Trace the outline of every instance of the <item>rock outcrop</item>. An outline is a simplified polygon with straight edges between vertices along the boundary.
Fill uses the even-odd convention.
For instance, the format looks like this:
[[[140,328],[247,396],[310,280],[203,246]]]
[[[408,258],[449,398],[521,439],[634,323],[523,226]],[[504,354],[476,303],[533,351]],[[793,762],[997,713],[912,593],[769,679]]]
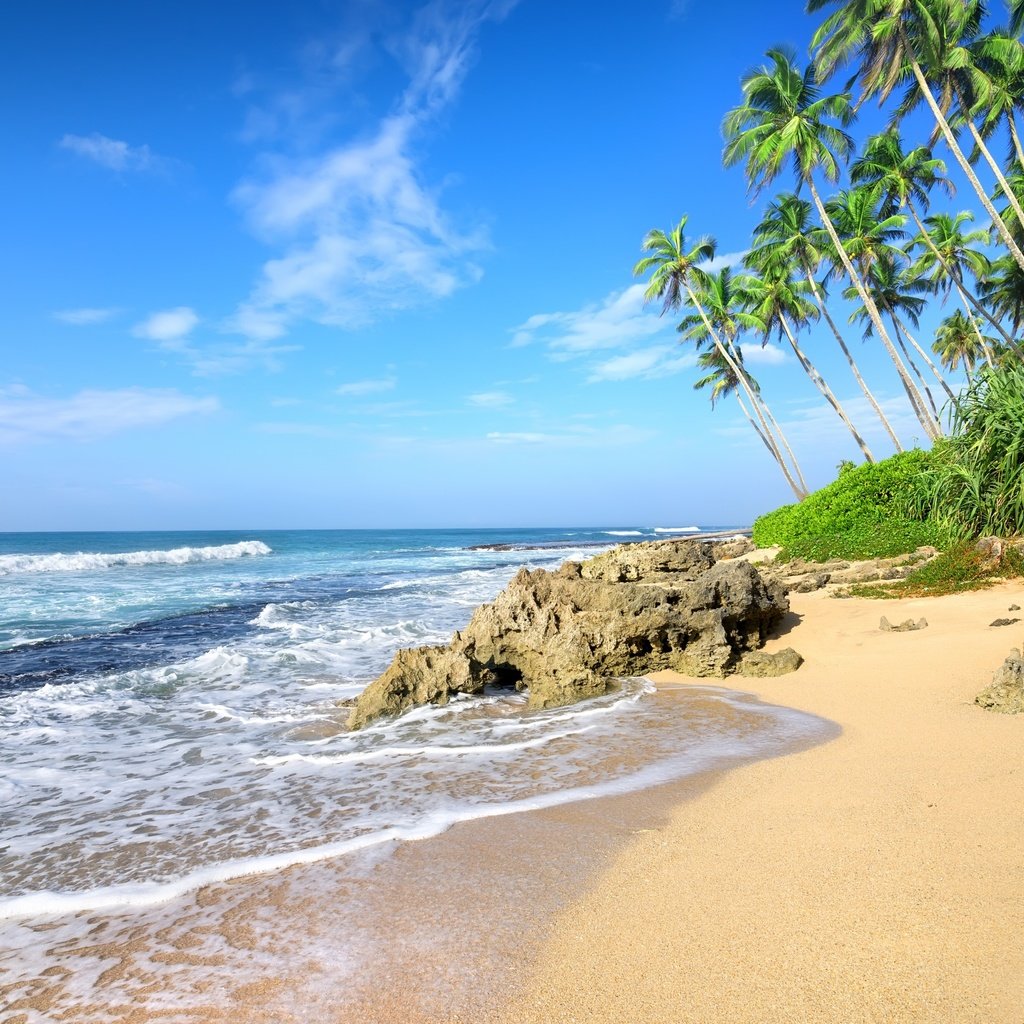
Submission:
[[[773,578],[783,585],[787,592],[805,593],[829,587],[831,592],[841,595],[843,588],[853,584],[905,579],[910,573],[935,558],[939,553],[937,549],[930,547],[921,547],[912,555],[852,561],[834,559],[823,562],[815,562],[794,558],[784,562],[772,561],[762,566],[762,575]]]
[[[455,693],[480,693],[487,686],[506,686],[528,691],[531,708],[557,707],[612,690],[618,678],[669,668],[691,675],[721,677],[738,672],[754,675],[779,674],[799,666],[799,656],[792,652],[754,658],[769,632],[789,609],[781,585],[764,580],[753,565],[743,560],[715,561],[713,544],[690,541],[637,543],[616,549],[582,563],[568,562],[555,572],[522,569],[494,602],[478,608],[465,629],[455,635],[450,645],[398,652],[391,666],[357,698],[347,724],[353,729],[421,703],[443,704]]]
[[[1024,713],[1024,662],[1020,650],[1015,648],[996,672],[992,684],[975,698],[975,703],[988,710],[1010,714]]]
[[[901,632],[914,631],[927,628],[928,624],[927,620],[923,617],[918,620],[907,619],[898,624],[890,623],[886,616],[881,616],[879,627],[881,631],[890,632]]]

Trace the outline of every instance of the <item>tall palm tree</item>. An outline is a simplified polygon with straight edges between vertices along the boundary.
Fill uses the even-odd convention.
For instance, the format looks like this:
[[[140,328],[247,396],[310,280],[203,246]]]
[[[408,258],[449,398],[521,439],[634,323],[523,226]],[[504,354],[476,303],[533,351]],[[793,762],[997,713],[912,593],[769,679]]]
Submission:
[[[952,372],[962,363],[969,377],[973,375],[977,363],[983,359],[992,366],[989,349],[995,346],[995,339],[985,338],[981,333],[977,322],[969,323],[969,317],[957,309],[953,314],[943,320],[936,332],[936,337],[932,347],[942,364]]]
[[[764,325],[746,309],[745,296],[730,268],[726,267],[715,273],[704,273],[691,287],[695,298],[691,304],[694,312],[684,315],[677,328],[685,340],[694,341],[699,349],[713,343],[713,337],[717,336],[728,350],[745,377],[749,377],[742,362],[738,340],[740,333],[749,330],[762,331]],[[759,389],[751,386],[753,407],[767,423],[764,438],[780,467],[786,468],[783,450],[788,457],[798,484],[806,491],[807,487],[798,462],[783,431],[772,414]],[[742,385],[742,379],[737,375],[737,383]]]
[[[810,221],[811,204],[792,193],[782,193],[769,204],[761,221],[754,231],[754,249],[747,260],[753,266],[763,266],[767,256],[759,253],[762,249],[774,259],[791,268],[791,273],[801,273],[808,284],[819,312],[828,325],[848,364],[855,379],[892,441],[897,451],[903,450],[899,439],[880,405],[865,381],[858,366],[828,308],[824,286],[816,280],[815,274],[823,259],[824,229],[813,227]]]
[[[709,372],[692,384],[695,391],[710,388],[710,401],[713,410],[722,397],[731,394],[735,397],[745,417],[774,459],[774,451],[771,444],[758,425],[744,403],[740,392],[739,381],[736,375],[717,349],[713,348],[701,353],[698,357],[698,365]],[[759,394],[760,388],[757,382],[744,368],[749,385]],[[742,350],[737,346],[735,353],[737,362],[742,366]]]
[[[1024,272],[1010,257],[1005,256],[993,261],[989,275],[979,283],[979,290],[983,301],[998,315],[1008,320],[1015,335],[1019,334],[1024,323]]]
[[[811,38],[815,64],[823,78],[829,77],[843,64],[855,60],[864,96],[876,96],[884,103],[896,86],[912,78],[911,91],[900,107],[901,116],[923,99],[929,108],[941,135],[977,194],[1009,252],[1024,270],[1024,255],[997,212],[957,140],[947,113],[964,81],[956,73],[970,57],[965,47],[977,37],[983,9],[978,0],[808,0],[807,7],[811,13],[838,4]],[[940,103],[927,79],[930,74],[944,91]]]
[[[883,215],[881,211],[882,193],[878,186],[857,186],[851,189],[842,190],[827,203],[826,207],[844,247],[866,286],[864,290],[876,309],[884,309],[892,319],[892,310],[879,301],[880,297],[891,299],[895,293],[878,290],[879,277],[875,272],[881,266],[881,281],[893,284],[907,258],[899,243],[905,235],[903,228],[907,218],[900,214]],[[914,378],[924,383],[907,351],[899,322],[893,324],[895,340],[905,359],[893,350],[889,353],[905,391],[926,433],[932,437],[938,427],[937,417],[929,412],[927,404],[934,406],[926,386],[922,389]],[[871,308],[859,289],[848,290],[848,297],[861,299],[861,309],[877,331],[877,326],[870,314]],[[839,265],[834,253],[829,253],[835,268]]]
[[[772,453],[799,501],[808,494],[807,486],[798,483],[782,455],[780,444],[776,442],[763,409],[763,401],[751,386],[742,367],[735,358],[726,340],[719,336],[707,316],[695,292],[707,283],[708,275],[701,267],[713,259],[716,248],[714,240],[707,236],[699,237],[692,247],[688,247],[685,232],[688,219],[685,214],[669,233],[654,229],[645,236],[641,249],[647,254],[636,263],[632,271],[636,277],[652,271],[645,293],[645,301],[661,300],[663,312],[680,309],[686,299],[698,314],[707,330],[710,341],[736,377],[740,387],[750,402],[765,437],[773,440]]]
[[[849,431],[868,462],[876,461],[866,442],[854,425],[838,399],[797,340],[797,331],[811,322],[818,314],[816,305],[806,297],[811,287],[804,279],[793,279],[790,267],[777,258],[767,246],[748,255],[747,262],[760,272],[760,276],[752,274],[743,276],[741,285],[750,311],[760,323],[763,343],[767,342],[772,334],[785,335],[802,369]]]
[[[925,230],[911,242],[911,246],[923,249],[908,269],[908,274],[928,283],[934,292],[947,296],[955,287],[966,313],[964,323],[976,329],[978,343],[989,366],[993,365],[992,354],[982,335],[980,326],[972,315],[972,306],[980,305],[968,291],[963,280],[964,269],[969,270],[977,280],[984,278],[990,271],[990,262],[984,254],[972,246],[987,239],[987,232],[980,230],[963,232],[960,226],[973,220],[973,213],[962,211],[954,216],[943,213],[934,214],[927,219]]]
[[[978,130],[986,142],[1000,124],[1005,124],[1010,141],[1010,150],[1018,165],[1018,171],[1024,171],[1024,151],[1015,121],[1015,111],[1024,110],[1024,46],[1016,34],[1000,29],[978,39],[971,47],[974,63],[975,85],[981,84],[984,95],[972,112],[980,121]]]
[[[749,72],[742,81],[744,103],[727,114],[722,126],[726,141],[723,157],[726,167],[745,162],[748,183],[758,191],[775,179],[790,160],[799,182],[806,184],[820,219],[833,244],[833,250],[861,300],[906,389],[913,390],[914,385],[900,359],[879,312],[841,241],[814,181],[815,172],[821,172],[827,181],[836,182],[852,148],[852,139],[843,129],[854,117],[848,93],[822,97],[813,65],[801,73],[795,64],[792,52],[781,47],[768,51],[769,63]]]

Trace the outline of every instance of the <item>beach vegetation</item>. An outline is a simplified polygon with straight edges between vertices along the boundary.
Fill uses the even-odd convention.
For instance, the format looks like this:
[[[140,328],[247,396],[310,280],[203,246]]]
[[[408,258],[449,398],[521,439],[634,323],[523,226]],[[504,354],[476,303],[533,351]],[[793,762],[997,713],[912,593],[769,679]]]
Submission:
[[[717,408],[720,397],[731,394],[798,500],[819,511],[798,515],[790,505],[762,519],[758,534],[777,533],[787,550],[894,551],[920,538],[1023,530],[1017,445],[1009,442],[1010,421],[994,408],[1011,408],[1024,348],[1018,339],[1024,324],[1024,150],[1015,117],[1024,109],[1024,3],[1007,0],[1005,26],[982,0],[807,0],[807,12],[820,18],[806,59],[784,46],[775,46],[741,81],[739,104],[725,114],[723,163],[743,168],[748,191],[768,200],[741,265],[711,272],[717,249],[709,235],[686,245],[684,216],[671,232],[649,231],[634,273],[649,276],[646,297],[681,315],[680,339],[696,348],[700,376],[695,385]],[[848,337],[850,324],[859,325],[865,342],[880,345],[935,461],[925,470],[918,455],[880,471],[880,479],[911,463],[921,470],[901,491],[902,508],[895,511],[875,493],[830,542],[817,519],[837,496],[828,488],[811,494],[794,449],[743,357],[743,348],[779,341],[843,425],[867,466],[876,464],[877,437],[899,455],[905,452],[890,402],[880,402],[864,377]],[[835,340],[864,401],[840,400],[841,385],[827,380],[811,343],[819,336]],[[875,100],[888,120],[884,129],[859,140],[853,130],[867,102]],[[956,196],[946,163],[966,180],[980,210],[936,207]],[[772,193],[785,178],[794,190]],[[923,335],[925,324],[937,324],[931,337]],[[936,316],[946,302],[958,307]]]

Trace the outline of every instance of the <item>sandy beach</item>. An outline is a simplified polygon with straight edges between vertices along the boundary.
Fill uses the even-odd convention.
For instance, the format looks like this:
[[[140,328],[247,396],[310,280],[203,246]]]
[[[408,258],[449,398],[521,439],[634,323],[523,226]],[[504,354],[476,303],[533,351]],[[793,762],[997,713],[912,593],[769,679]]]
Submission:
[[[1024,598],[1024,586],[1014,583],[975,593],[922,600],[886,602],[794,594],[786,633],[770,642],[769,649],[792,645],[807,659],[797,674],[747,683],[763,699],[814,713],[840,724],[843,733],[831,742],[791,756],[745,765],[718,777],[716,784],[677,806],[664,827],[634,836],[588,895],[565,911],[501,1020],[524,1022],[844,1022],[879,1022],[1020,1024],[1024,1017],[1024,819],[1024,718],[987,713],[971,703],[1008,653],[1024,639],[1024,623],[999,628],[988,624]],[[924,616],[930,625],[918,632],[882,633],[880,615],[893,621]],[[661,686],[687,686],[686,680],[667,672],[656,677]]]

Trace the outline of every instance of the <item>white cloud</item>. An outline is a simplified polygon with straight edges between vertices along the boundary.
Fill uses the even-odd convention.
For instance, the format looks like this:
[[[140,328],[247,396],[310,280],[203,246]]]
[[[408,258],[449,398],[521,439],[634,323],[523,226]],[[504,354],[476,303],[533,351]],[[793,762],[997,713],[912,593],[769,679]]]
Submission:
[[[67,398],[50,398],[38,395],[21,386],[0,390],[0,442],[9,443],[55,439],[87,441],[126,431],[158,426],[178,418],[213,413],[221,407],[215,397],[193,398],[174,389],[151,389],[136,387],[113,390],[84,390]]]
[[[554,440],[554,435],[532,432],[489,432],[486,436],[488,440],[503,444],[540,444]]]
[[[75,326],[85,326],[99,324],[108,321],[119,314],[120,310],[116,308],[81,308],[75,309],[56,311],[52,314],[53,318],[63,323]]]
[[[538,342],[544,343],[556,356],[566,358],[576,354],[605,348],[624,347],[636,342],[645,340],[662,331],[670,330],[674,324],[644,306],[643,295],[645,288],[644,284],[634,284],[623,290],[611,293],[600,302],[575,311],[535,314],[513,330],[512,348]]]
[[[490,432],[485,436],[490,442],[505,445],[544,445],[554,447],[571,447],[600,448],[622,445],[630,445],[647,442],[656,436],[656,432],[623,424],[616,424],[605,427],[591,427],[579,422],[554,432]]]
[[[706,262],[700,265],[701,269],[709,273],[715,272],[727,268],[734,268],[740,265],[746,257],[750,250],[742,250],[744,251],[726,253],[715,256],[712,260]]]
[[[393,377],[378,379],[369,379],[350,382],[337,387],[336,393],[343,396],[362,396],[389,391],[395,388],[397,380]]]
[[[588,378],[588,382],[617,381],[636,378],[651,379],[672,375],[696,364],[696,356],[692,353],[680,354],[679,346],[654,346],[611,358],[596,365]]]
[[[473,394],[469,395],[467,399],[468,404],[475,407],[482,408],[501,408],[511,405],[514,401],[513,397],[505,392],[499,391],[493,391]]]
[[[164,158],[154,154],[148,145],[133,146],[124,141],[110,138],[95,132],[87,136],[65,134],[59,141],[58,145],[73,152],[77,155],[117,172],[134,171],[163,170],[169,162]]]
[[[154,313],[144,321],[136,325],[132,332],[137,336],[172,346],[186,338],[200,322],[198,315],[191,308],[184,306]]]
[[[785,350],[778,346],[771,344],[767,344],[763,346],[756,344],[746,344],[742,346],[744,364],[772,366],[787,362],[789,358]]]
[[[406,33],[391,41],[392,52],[404,65],[409,81],[394,110],[368,135],[307,160],[267,159],[270,174],[243,182],[233,194],[255,233],[283,249],[280,255],[266,262],[250,296],[228,322],[229,329],[264,339],[285,333],[290,322],[302,317],[349,328],[370,322],[381,313],[444,297],[482,275],[474,255],[487,246],[483,230],[458,228],[441,206],[438,190],[425,182],[412,154],[413,144],[429,120],[456,96],[472,59],[476,37],[484,21],[501,19],[513,4],[478,1],[458,4],[436,0],[421,10]]]

